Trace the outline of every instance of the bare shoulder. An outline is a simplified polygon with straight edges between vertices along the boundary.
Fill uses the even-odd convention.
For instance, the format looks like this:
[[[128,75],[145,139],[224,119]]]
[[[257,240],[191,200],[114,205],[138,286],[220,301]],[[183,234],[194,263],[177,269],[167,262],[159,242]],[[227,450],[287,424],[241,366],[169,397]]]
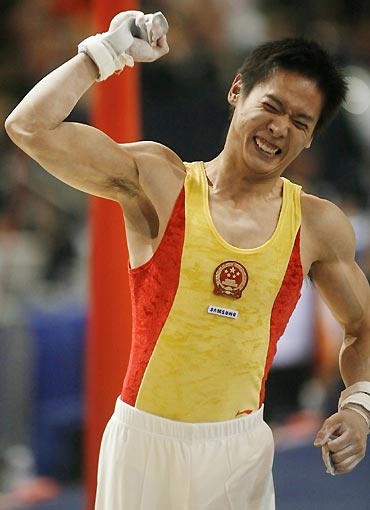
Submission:
[[[148,168],[152,171],[171,168],[175,172],[179,172],[179,174],[185,174],[185,167],[180,157],[170,148],[160,143],[152,141],[139,141],[141,142],[136,142],[121,144],[121,147],[125,150],[131,153],[137,164],[139,173],[148,170]]]
[[[302,192],[301,198],[302,218],[302,226],[311,243],[314,243],[317,253],[317,259],[321,260],[327,258],[337,257],[342,258],[353,258],[355,249],[355,238],[353,228],[349,220],[342,210],[336,205],[328,200]]]
[[[341,209],[331,202],[311,195],[302,194],[302,231],[304,243],[304,250],[308,252],[308,262],[306,267],[310,267],[310,273],[322,297],[339,323],[343,325],[350,336],[356,336],[364,329],[369,330],[369,306],[370,296],[368,283],[365,276],[355,261],[355,237],[351,223]]]

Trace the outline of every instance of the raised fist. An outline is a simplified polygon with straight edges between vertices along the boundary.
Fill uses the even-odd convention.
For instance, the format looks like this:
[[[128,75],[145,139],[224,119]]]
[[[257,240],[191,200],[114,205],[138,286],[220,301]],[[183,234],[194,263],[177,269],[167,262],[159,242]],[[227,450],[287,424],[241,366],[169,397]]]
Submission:
[[[99,68],[98,82],[104,80],[114,73],[119,72],[127,65],[132,67],[135,61],[140,62],[152,62],[169,52],[166,36],[168,29],[168,24],[163,14],[159,12],[145,15],[142,11],[127,11],[117,14],[111,21],[108,32],[91,36],[80,43],[77,51],[87,53]]]

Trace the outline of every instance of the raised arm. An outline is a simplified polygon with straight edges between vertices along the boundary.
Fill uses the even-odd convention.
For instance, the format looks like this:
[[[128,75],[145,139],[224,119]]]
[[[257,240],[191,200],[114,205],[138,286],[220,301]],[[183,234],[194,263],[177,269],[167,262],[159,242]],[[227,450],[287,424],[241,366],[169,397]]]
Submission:
[[[49,172],[66,183],[80,190],[96,195],[117,200],[123,192],[132,192],[138,188],[138,171],[140,154],[150,153],[148,144],[144,144],[142,151],[118,144],[102,132],[90,126],[64,121],[78,101],[97,79],[105,79],[116,71],[122,70],[125,64],[133,65],[134,60],[140,62],[154,61],[168,52],[166,37],[160,27],[149,27],[152,44],[129,36],[124,31],[116,32],[127,20],[142,19],[143,14],[136,11],[129,11],[118,16],[112,21],[109,32],[86,39],[79,47],[80,53],[42,79],[26,96],[9,116],[5,125],[10,138],[23,150]],[[163,149],[164,159],[167,152]],[[119,182],[120,186],[114,185]]]
[[[325,201],[317,200],[312,227],[315,231],[315,237],[317,245],[318,257],[312,266],[311,273],[320,293],[343,328],[344,338],[340,356],[340,370],[344,383],[347,388],[341,398],[338,412],[326,420],[316,439],[315,445],[323,447],[323,456],[328,468],[330,460],[333,462],[335,474],[350,472],[364,456],[366,448],[366,437],[369,430],[370,418],[370,292],[367,280],[355,261],[355,240],[353,230],[347,218],[336,206]]]

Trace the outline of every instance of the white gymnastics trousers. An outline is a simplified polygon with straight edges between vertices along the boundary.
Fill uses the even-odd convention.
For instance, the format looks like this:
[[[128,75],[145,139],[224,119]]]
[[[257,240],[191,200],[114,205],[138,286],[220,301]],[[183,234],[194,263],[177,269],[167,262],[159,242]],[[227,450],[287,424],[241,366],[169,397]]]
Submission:
[[[263,420],[263,408],[253,413],[229,421],[208,423],[188,423],[173,421],[149,414],[127,405],[118,398],[113,416],[108,423],[102,439],[99,463],[97,493],[95,510],[275,510],[272,470],[274,449],[271,429]]]

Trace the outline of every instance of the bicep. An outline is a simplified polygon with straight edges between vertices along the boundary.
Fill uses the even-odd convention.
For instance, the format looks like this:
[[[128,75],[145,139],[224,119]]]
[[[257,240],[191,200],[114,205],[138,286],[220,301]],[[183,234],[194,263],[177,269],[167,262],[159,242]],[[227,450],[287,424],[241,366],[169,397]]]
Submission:
[[[352,225],[342,211],[332,204],[323,201],[321,210],[319,210],[318,221],[314,224],[316,233],[311,240],[317,248],[318,257],[311,267],[310,273],[321,295],[328,305],[336,319],[343,325],[346,330],[355,328],[365,319],[369,311],[370,295],[369,286],[365,276],[355,260],[356,241]]]
[[[116,199],[117,194],[124,184],[128,190],[138,187],[138,173],[135,159],[130,151],[119,145],[103,132],[91,126],[76,123],[64,122],[52,130],[48,130],[38,134],[38,138],[28,145],[24,145],[23,149],[46,170],[61,181],[81,191],[106,198]]]
[[[342,260],[338,259],[330,262],[318,262],[313,265],[311,269],[311,274],[320,294],[329,307],[333,314],[346,331],[354,329],[365,319],[366,321],[370,306],[370,294],[369,285],[365,276],[362,271],[354,260]]]
[[[313,267],[313,276],[321,295],[327,303],[333,314],[342,326],[344,334],[339,360],[339,365],[342,378],[346,386],[362,380],[370,380],[370,370],[368,361],[370,357],[370,295],[369,286],[364,274],[354,261],[338,261],[327,264],[318,264]]]

